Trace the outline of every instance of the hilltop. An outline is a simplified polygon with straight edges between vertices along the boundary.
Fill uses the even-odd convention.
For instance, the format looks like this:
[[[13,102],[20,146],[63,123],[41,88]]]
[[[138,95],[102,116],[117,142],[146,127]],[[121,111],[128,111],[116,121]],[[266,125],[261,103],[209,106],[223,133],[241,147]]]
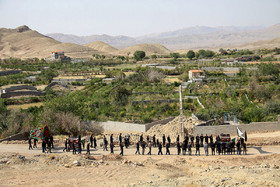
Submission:
[[[146,55],[149,56],[154,54],[159,55],[169,55],[171,51],[164,46],[159,44],[139,44],[137,45],[131,46],[121,50],[118,51],[114,54],[123,55],[128,55],[128,53],[131,57],[135,51],[145,51]]]
[[[84,46],[91,48],[98,51],[111,54],[112,53],[117,51],[119,50],[106,43],[101,41],[96,41],[85,45]]]
[[[50,56],[52,51],[63,50],[67,56],[74,58],[81,58],[90,57],[94,53],[100,53],[92,48],[71,43],[63,43],[55,40],[47,36],[41,34],[36,31],[30,29],[28,26],[24,25],[19,27],[15,29],[11,29],[1,28],[0,31],[0,58],[7,58],[11,57],[24,58],[35,58],[33,57],[42,58],[46,58]]]

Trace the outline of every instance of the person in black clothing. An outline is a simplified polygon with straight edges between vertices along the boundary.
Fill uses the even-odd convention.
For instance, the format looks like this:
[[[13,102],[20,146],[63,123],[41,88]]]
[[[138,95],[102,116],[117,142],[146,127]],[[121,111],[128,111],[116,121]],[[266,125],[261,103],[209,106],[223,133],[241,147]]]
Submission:
[[[185,155],[186,155],[186,151],[187,147],[186,141],[183,141],[181,148],[182,146],[182,154]]]
[[[166,143],[166,138],[164,133],[162,137],[163,145],[164,147]]]
[[[76,144],[74,140],[73,143],[73,154],[76,154]]]
[[[124,146],[122,142],[120,145],[120,151],[121,149],[120,155],[124,156],[123,155],[123,150]]]
[[[120,133],[119,136],[119,143],[121,146],[122,142],[122,133]]]
[[[191,136],[190,140],[191,138],[191,145],[193,148],[194,144],[194,136]]]
[[[31,136],[28,141],[29,143],[29,150],[32,149],[33,151],[32,145],[32,141]]]
[[[245,141],[242,145],[243,149],[243,156],[244,154],[247,155],[247,151],[246,144]]]
[[[94,135],[93,140],[95,150],[97,146],[97,144],[96,137]]]
[[[111,154],[114,154],[114,149],[113,151],[114,147],[114,146],[112,142],[110,144],[110,148]]]
[[[196,138],[196,144],[198,142],[199,144],[199,137],[198,133],[196,137],[195,140]]]
[[[196,154],[200,155],[200,146],[199,142],[196,142],[196,151],[195,155],[198,155]]]
[[[190,141],[188,144],[188,154],[191,155],[192,154],[192,150],[191,149],[192,145]]]
[[[210,144],[210,145],[212,153],[212,155],[215,155],[215,145],[212,141]]]
[[[113,143],[113,134],[111,134],[110,137],[110,143]]]
[[[108,142],[105,135],[104,134],[103,141],[103,145],[104,143],[103,150],[104,152],[105,150],[108,151],[107,146],[108,146]]]
[[[181,147],[179,141],[177,141],[177,154],[180,155],[181,149]]]
[[[80,139],[78,142],[78,154],[81,154],[82,150],[82,143]]]
[[[53,136],[51,134],[50,138],[51,148],[54,148],[53,140]]]
[[[204,137],[202,133],[200,137],[200,146],[203,147],[203,141]]]
[[[90,155],[90,143],[88,141],[87,146],[87,150],[86,154]]]
[[[138,154],[140,155],[140,150],[139,152],[140,147],[140,143],[138,141],[136,144],[136,150],[135,154],[139,153]]]
[[[147,155],[151,155],[151,151],[152,147],[151,141],[150,140],[148,144],[149,152],[148,151]]]
[[[208,144],[209,142],[208,143],[208,138],[209,138],[207,134],[206,135],[204,138],[206,143]]]
[[[222,154],[225,155],[226,151],[226,146],[225,142],[222,142],[221,144],[222,150]]]
[[[37,141],[39,140],[35,139],[34,138],[34,143],[33,148],[37,148]]]
[[[189,137],[190,136],[186,135],[184,140],[186,145],[187,148],[187,146],[189,141]]]
[[[176,141],[179,142],[180,140],[180,138],[178,134]]]
[[[233,154],[235,154],[235,142],[233,141],[231,141],[231,155],[233,151]]]
[[[153,146],[156,147],[156,135],[154,135],[153,138]]]
[[[170,155],[170,149],[169,151],[170,145],[170,143],[167,143],[166,146],[166,156],[167,154]]]
[[[217,142],[221,141],[220,137],[218,136],[220,135],[216,136],[216,140]]]
[[[239,139],[236,145],[237,149],[237,154],[240,155],[241,155],[241,146],[240,141]]]
[[[146,138],[147,142],[149,142],[149,136],[148,134]]]
[[[143,140],[141,143],[142,151],[142,155],[146,154],[145,153],[145,150],[146,144]]]
[[[170,146],[171,144],[171,139],[169,135],[168,134],[167,140],[169,144]]]
[[[163,155],[162,150],[162,144],[160,142],[158,145],[158,155],[161,155],[159,154]]]
[[[213,143],[213,138],[212,133],[209,138],[210,140],[210,144]]]
[[[68,140],[66,138],[65,143],[65,149],[64,147],[63,152],[66,150],[67,152],[67,148]]]
[[[141,134],[140,137],[140,142],[144,141],[143,140],[143,134]]]
[[[241,144],[242,146],[244,143],[244,138],[240,138]]]
[[[46,147],[46,142],[43,138],[42,140],[42,152],[45,153]]]
[[[51,153],[51,147],[52,149],[51,144],[52,146],[51,141],[51,139],[49,137],[47,143],[48,141],[47,145],[48,143],[48,149],[47,153]]]
[[[93,135],[91,135],[90,138],[90,145],[91,143],[90,147],[93,148]]]
[[[221,152],[221,142],[220,141],[216,141],[217,143],[217,149],[219,156]]]

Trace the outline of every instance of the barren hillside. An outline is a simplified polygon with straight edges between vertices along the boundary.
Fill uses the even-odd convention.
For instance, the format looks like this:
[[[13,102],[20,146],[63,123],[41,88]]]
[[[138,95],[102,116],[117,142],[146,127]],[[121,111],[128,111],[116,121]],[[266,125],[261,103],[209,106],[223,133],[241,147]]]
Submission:
[[[101,41],[96,41],[85,45],[84,46],[91,48],[98,51],[108,53],[112,53],[117,51],[119,50],[106,43]]]
[[[114,54],[123,55],[128,55],[132,56],[134,52],[138,50],[141,51],[145,51],[145,52],[147,56],[155,54],[158,55],[166,55],[170,54],[170,50],[165,47],[165,46],[158,44],[140,44],[132,46],[131,46],[121,50],[118,51]]]
[[[70,43],[62,43],[51,38],[43,35],[37,32],[30,29],[26,26],[22,26],[15,29],[11,29],[1,28],[0,31],[0,58],[7,58],[11,57],[24,58],[32,58],[36,57],[41,58],[46,58],[50,56],[52,51],[63,50],[67,56],[78,58],[83,58],[90,57],[94,53],[100,53],[93,49],[88,47]]]

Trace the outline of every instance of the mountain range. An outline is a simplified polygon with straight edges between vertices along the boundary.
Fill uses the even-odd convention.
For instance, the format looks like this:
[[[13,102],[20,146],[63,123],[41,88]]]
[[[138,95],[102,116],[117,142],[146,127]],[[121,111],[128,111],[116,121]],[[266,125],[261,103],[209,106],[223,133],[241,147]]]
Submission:
[[[74,43],[82,45],[96,41],[101,41],[106,43],[116,48],[121,49],[128,47],[132,45],[140,44],[145,43],[156,44],[160,44],[172,50],[187,49],[212,48],[216,48],[223,47],[240,45],[261,40],[269,40],[280,36],[280,24],[278,24],[268,27],[236,27],[232,26],[226,27],[211,27],[199,26],[186,28],[168,32],[158,33],[151,34],[138,37],[119,36],[101,35],[80,36],[57,33],[47,34],[47,36],[51,37],[58,41]]]

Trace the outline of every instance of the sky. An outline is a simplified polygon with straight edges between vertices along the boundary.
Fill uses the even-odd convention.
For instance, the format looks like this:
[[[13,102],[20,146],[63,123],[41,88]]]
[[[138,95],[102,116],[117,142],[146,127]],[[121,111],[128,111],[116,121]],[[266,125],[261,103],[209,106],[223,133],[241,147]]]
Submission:
[[[220,26],[269,26],[280,23],[280,0],[0,0],[0,28],[15,28],[22,25],[26,25],[30,28],[43,34],[52,33],[57,33],[72,34],[82,36],[97,34],[139,36],[147,34],[171,31],[188,27],[199,26],[209,26],[213,27]]]

